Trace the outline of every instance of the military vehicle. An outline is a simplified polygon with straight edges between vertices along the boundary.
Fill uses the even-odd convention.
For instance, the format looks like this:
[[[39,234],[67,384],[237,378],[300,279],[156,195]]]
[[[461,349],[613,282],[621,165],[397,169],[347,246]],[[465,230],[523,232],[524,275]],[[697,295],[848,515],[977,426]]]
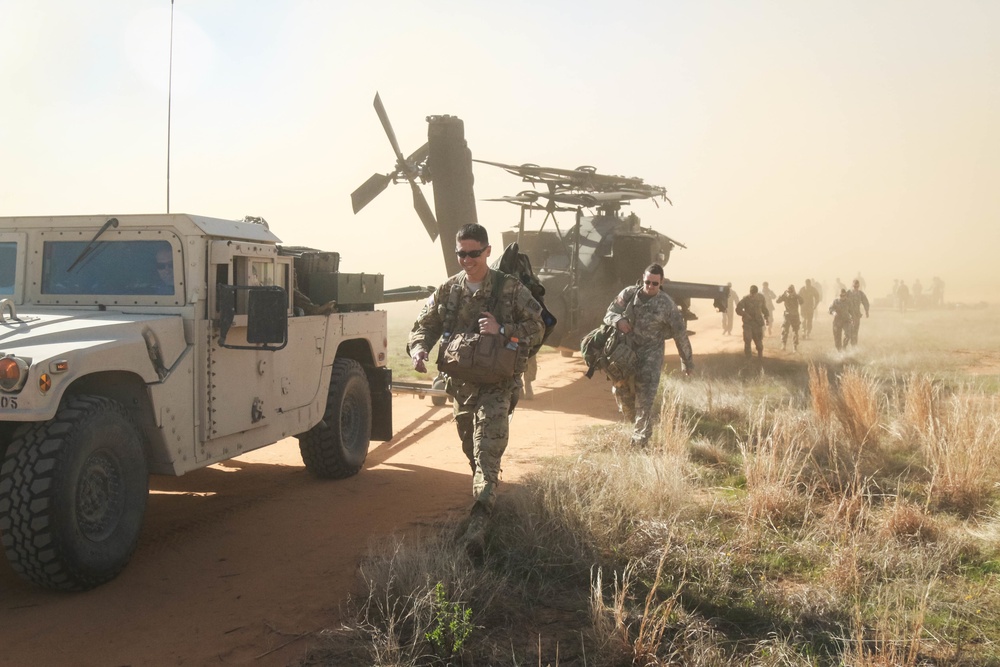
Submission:
[[[471,164],[475,162],[499,167],[544,190],[531,190],[489,201],[508,201],[522,208],[516,230],[503,233],[504,246],[516,241],[528,256],[545,290],[545,304],[559,322],[545,343],[569,353],[578,350],[581,338],[600,323],[609,303],[622,288],[637,281],[645,267],[654,262],[666,265],[674,248],[686,246],[654,230],[642,227],[635,213],[623,216],[620,210],[631,201],[645,199],[669,201],[664,188],[643,183],[643,179],[600,174],[591,166],[568,169],[548,168],[532,164],[518,165],[473,159],[464,137],[464,123],[453,116],[428,116],[428,142],[404,159],[379,95],[375,95],[374,106],[396,156],[395,171],[373,175],[351,195],[355,214],[393,182],[408,182],[412,190],[415,209],[433,241],[439,237],[448,275],[459,271],[452,240],[462,224],[477,221]],[[678,304],[688,321],[696,318],[689,308],[693,298],[710,299],[717,310],[725,309],[728,287],[668,280],[663,288]],[[546,212],[539,230],[525,230],[525,213],[538,210]],[[426,182],[433,185],[436,219],[418,187]],[[556,219],[558,212],[572,213],[573,224],[560,226]],[[584,215],[584,209],[594,209],[595,215]]]
[[[145,215],[0,218],[0,539],[12,568],[25,579],[51,589],[84,590],[109,581],[125,567],[137,543],[147,496],[149,474],[180,475],[293,436],[297,437],[305,467],[318,478],[344,478],[359,472],[371,441],[392,438],[391,374],[387,362],[387,317],[375,304],[386,300],[382,275],[342,273],[338,254],[286,248],[262,220],[224,220],[192,215]]]

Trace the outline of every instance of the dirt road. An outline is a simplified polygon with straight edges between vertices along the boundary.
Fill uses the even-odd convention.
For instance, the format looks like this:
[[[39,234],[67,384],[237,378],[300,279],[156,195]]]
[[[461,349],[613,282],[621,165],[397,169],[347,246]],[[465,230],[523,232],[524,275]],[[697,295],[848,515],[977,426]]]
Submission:
[[[471,476],[457,439],[449,407],[433,407],[430,399],[401,394],[394,399],[396,437],[387,443],[373,443],[364,470],[352,479],[328,482],[312,479],[304,470],[295,439],[177,478],[155,477],[139,547],[131,563],[117,580],[83,594],[59,594],[40,590],[20,581],[0,558],[0,665],[199,665],[222,664],[293,665],[310,645],[309,633],[336,625],[338,606],[355,587],[357,564],[371,539],[465,513],[470,502]],[[513,484],[541,458],[568,451],[580,428],[617,418],[606,379],[585,380],[581,359],[545,354],[540,369],[535,399],[520,406],[512,423],[511,444],[504,459],[504,482]]]

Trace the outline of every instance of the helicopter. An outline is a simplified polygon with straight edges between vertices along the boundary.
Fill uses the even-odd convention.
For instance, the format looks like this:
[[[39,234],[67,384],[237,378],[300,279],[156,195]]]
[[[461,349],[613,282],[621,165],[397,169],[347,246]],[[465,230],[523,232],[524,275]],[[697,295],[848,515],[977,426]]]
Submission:
[[[588,165],[569,170],[529,164],[518,165],[473,159],[464,136],[464,122],[453,116],[428,115],[428,142],[404,159],[380,97],[377,93],[373,104],[397,159],[393,172],[374,174],[351,194],[355,215],[392,183],[409,182],[415,210],[432,240],[439,240],[449,276],[460,270],[454,251],[454,238],[462,224],[477,221],[472,169],[473,162],[498,167],[543,190],[525,190],[516,195],[486,200],[512,203],[521,208],[517,228],[501,234],[505,247],[517,242],[520,251],[527,255],[545,292],[545,305],[559,323],[545,342],[569,355],[578,350],[582,336],[601,323],[608,305],[623,287],[633,284],[651,262],[665,266],[674,247],[687,248],[681,242],[641,225],[637,214],[622,215],[621,209],[633,200],[660,199],[669,202],[665,188],[644,183],[640,178],[605,175]],[[728,286],[668,281],[662,287],[682,311],[687,322],[698,318],[689,308],[692,298],[712,299],[715,309],[723,311],[728,299]],[[546,211],[538,230],[525,229],[525,216],[534,211]],[[436,217],[425,200],[419,186],[430,182],[433,186]],[[572,213],[573,224],[561,228],[556,218],[559,213]],[[584,208],[596,211],[596,215],[584,215]]]

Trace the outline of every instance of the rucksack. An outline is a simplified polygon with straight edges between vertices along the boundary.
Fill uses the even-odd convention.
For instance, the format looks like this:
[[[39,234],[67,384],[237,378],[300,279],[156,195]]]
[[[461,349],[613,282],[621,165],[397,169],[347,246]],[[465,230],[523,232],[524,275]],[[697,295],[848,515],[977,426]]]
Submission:
[[[492,267],[506,274],[516,277],[529,291],[542,308],[541,315],[545,328],[541,342],[529,349],[528,356],[534,356],[547,339],[557,323],[557,320],[545,306],[543,299],[545,292],[545,288],[538,279],[531,266],[530,260],[526,254],[520,253],[518,244],[514,242],[506,247],[500,258]]]
[[[582,337],[580,350],[587,367],[586,378],[591,378],[596,370],[602,370],[613,381],[624,380],[635,372],[638,365],[638,358],[626,334],[622,333],[615,325],[602,324]],[[639,289],[637,287],[629,299],[634,299]]]
[[[621,381],[633,375],[638,365],[638,357],[631,345],[626,335],[613,325],[602,324],[584,336],[581,342],[581,353],[588,368],[586,377],[591,378],[596,370],[602,370],[613,381]]]

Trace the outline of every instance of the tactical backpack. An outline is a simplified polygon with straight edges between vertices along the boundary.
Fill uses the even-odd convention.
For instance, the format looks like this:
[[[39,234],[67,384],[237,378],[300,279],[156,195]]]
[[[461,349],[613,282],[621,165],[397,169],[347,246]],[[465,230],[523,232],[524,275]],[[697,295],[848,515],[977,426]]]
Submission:
[[[602,324],[584,336],[581,342],[581,354],[588,368],[586,378],[591,378],[596,370],[602,370],[613,381],[621,381],[634,374],[638,366],[638,356],[632,347],[627,334],[622,333],[615,325]],[[626,308],[626,315],[631,307],[631,301],[639,291],[637,287],[635,292],[631,295],[629,307]]]
[[[543,299],[545,292],[545,288],[538,279],[531,266],[530,260],[526,254],[520,253],[518,244],[515,242],[508,245],[499,259],[492,268],[517,278],[529,291],[542,308],[541,315],[545,328],[541,342],[528,349],[528,357],[534,356],[550,335],[556,324],[557,320],[545,306]]]

